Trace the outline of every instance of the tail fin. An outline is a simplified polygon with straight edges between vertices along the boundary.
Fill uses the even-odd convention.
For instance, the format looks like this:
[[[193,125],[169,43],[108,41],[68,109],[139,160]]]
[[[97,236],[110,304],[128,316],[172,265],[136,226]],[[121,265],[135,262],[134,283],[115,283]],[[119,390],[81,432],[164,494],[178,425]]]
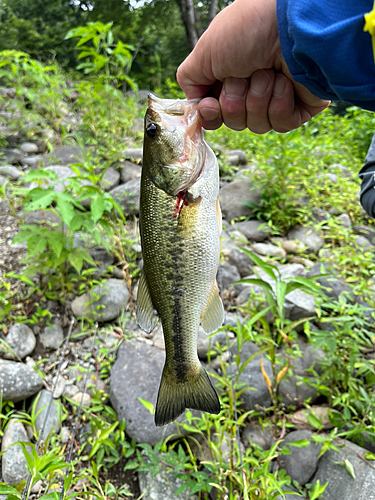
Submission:
[[[179,382],[166,363],[163,372],[156,405],[155,420],[155,425],[160,426],[165,425],[173,421],[188,408],[204,411],[215,414],[220,413],[220,403],[216,392],[205,370],[200,365],[198,372],[195,376],[191,376],[186,382]]]

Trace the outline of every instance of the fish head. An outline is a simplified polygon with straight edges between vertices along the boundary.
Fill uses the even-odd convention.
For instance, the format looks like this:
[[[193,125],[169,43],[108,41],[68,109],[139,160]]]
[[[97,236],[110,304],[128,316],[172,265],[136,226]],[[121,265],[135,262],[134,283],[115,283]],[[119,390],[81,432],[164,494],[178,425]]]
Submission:
[[[206,148],[201,127],[198,121],[198,105],[199,99],[189,100],[179,100],[161,99],[149,94],[148,108],[145,116],[143,169],[147,170],[148,175],[156,186],[172,196],[176,196],[193,185],[203,170],[206,156]]]

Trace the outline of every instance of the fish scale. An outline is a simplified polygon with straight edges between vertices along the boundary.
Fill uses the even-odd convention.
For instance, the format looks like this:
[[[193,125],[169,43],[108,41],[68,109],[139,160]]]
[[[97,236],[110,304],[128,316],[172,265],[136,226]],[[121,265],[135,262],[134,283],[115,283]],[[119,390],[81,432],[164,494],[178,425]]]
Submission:
[[[218,209],[219,178],[216,157],[198,133],[197,144],[191,145],[192,150],[191,183],[176,193],[175,185],[178,181],[178,158],[182,156],[181,166],[183,183],[188,179],[186,161],[187,124],[182,123],[180,132],[181,148],[176,150],[179,137],[174,124],[170,126],[174,149],[168,141],[168,126],[163,125],[163,119],[157,121],[157,109],[153,108],[154,101],[152,97],[149,104],[150,112],[145,116],[146,127],[154,123],[164,132],[159,132],[162,140],[145,138],[141,185],[140,212],[141,236],[144,265],[140,288],[141,296],[138,295],[137,316],[139,325],[147,331],[152,331],[156,324],[157,318],[161,319],[165,339],[166,357],[156,408],[155,421],[157,425],[163,425],[174,419],[188,407],[216,413],[220,412],[220,405],[215,391],[197,356],[197,336],[200,323],[206,315],[206,329],[216,330],[223,320],[223,308],[215,280],[220,256]],[[186,118],[186,113],[196,112],[196,108],[186,100],[185,119],[191,123],[191,115]],[[185,198],[181,208],[176,215],[176,207],[183,191]],[[173,190],[164,179],[162,169],[166,169],[166,178],[172,182]],[[170,171],[175,168],[176,172],[171,175]],[[175,120],[182,120],[178,114]]]

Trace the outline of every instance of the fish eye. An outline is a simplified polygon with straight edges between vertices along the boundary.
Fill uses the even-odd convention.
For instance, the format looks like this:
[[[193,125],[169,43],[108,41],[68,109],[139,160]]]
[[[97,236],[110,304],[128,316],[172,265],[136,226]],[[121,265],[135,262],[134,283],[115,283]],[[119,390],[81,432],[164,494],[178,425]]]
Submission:
[[[146,126],[146,133],[148,137],[148,138],[153,140],[157,138],[159,136],[160,132],[160,128],[157,124],[153,123],[151,123]]]

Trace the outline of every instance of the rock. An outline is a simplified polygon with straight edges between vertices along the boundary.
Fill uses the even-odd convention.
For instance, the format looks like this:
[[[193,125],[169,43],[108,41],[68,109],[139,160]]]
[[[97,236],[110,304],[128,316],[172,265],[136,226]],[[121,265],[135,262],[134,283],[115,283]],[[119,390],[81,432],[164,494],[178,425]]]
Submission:
[[[60,375],[56,381],[56,376],[54,377],[52,382],[53,384],[54,389],[53,396],[56,399],[60,398],[64,392],[65,391],[65,387],[66,381],[63,376]],[[55,385],[56,382],[56,386]]]
[[[39,148],[38,147],[35,143],[29,142],[23,142],[20,146],[20,150],[28,154],[34,154],[39,152]]]
[[[308,418],[310,414],[319,421],[322,429],[327,430],[331,429],[335,426],[331,422],[329,416],[330,413],[339,413],[337,411],[324,406],[311,406],[313,407],[302,409],[297,411],[292,415],[290,420],[293,425],[298,429],[305,429],[313,431],[317,429],[317,427],[309,423]]]
[[[328,212],[322,209],[318,208],[313,208],[311,211],[311,219],[316,222],[322,222],[331,219],[331,214]]]
[[[110,321],[118,317],[121,312],[125,307],[129,299],[129,292],[125,282],[120,280],[112,279],[108,279],[101,285],[97,285],[89,292],[75,298],[71,305],[75,317],[89,317],[94,320],[102,322]]]
[[[138,475],[141,493],[147,492],[146,496],[147,500],[195,500],[197,497],[191,494],[189,488],[179,495],[174,494],[183,483],[183,481],[177,478],[172,473],[165,474],[162,472],[152,476],[151,471],[139,471]]]
[[[365,226],[363,225],[353,226],[353,231],[354,233],[365,237],[370,243],[375,244],[375,230],[371,227]],[[0,172],[1,174],[1,169]]]
[[[14,352],[16,356],[22,359],[32,353],[35,348],[36,344],[36,340],[35,336],[33,332],[27,325],[20,323],[16,323],[11,326],[4,340]],[[4,357],[8,359],[14,359],[11,353],[5,350]],[[4,346],[0,345],[0,353],[3,353]]]
[[[17,402],[25,399],[33,395],[43,387],[43,380],[38,373],[28,366],[22,363],[0,359],[0,391],[5,402],[7,400]]]
[[[157,395],[166,354],[160,349],[140,342],[132,343],[124,341],[118,349],[116,361],[112,368],[109,393],[112,405],[117,413],[120,422],[125,418],[127,434],[138,443],[147,443],[153,446],[159,441],[177,432],[176,426],[172,423],[162,427],[155,427],[154,418],[139,400],[140,397],[156,406]],[[184,419],[183,415],[176,420],[180,422]]]
[[[248,255],[243,252],[230,240],[225,240],[222,244],[221,251],[228,263],[236,267],[241,276],[242,277],[247,276],[251,273],[254,264]]]
[[[198,333],[197,350],[199,359],[203,360],[207,360],[209,351],[211,357],[216,357],[217,353],[215,346],[217,342],[222,346],[226,345],[229,341],[229,336],[227,332],[221,331],[213,335],[208,336],[205,332],[200,325]]]
[[[135,118],[132,125],[131,130],[132,133],[135,134],[139,132],[143,132],[144,128],[144,120],[141,118]]]
[[[3,186],[6,182],[10,182],[8,181],[10,180],[5,177],[1,175],[0,176],[0,186]]]
[[[241,325],[243,323],[243,319],[242,317],[230,312],[225,312],[224,321],[223,325],[227,325],[229,326],[236,327],[237,325],[237,319]]]
[[[81,404],[81,400],[83,406],[88,407],[91,405],[91,397],[89,394],[80,392],[78,392],[71,397],[72,401],[78,404]]]
[[[21,177],[22,173],[21,172],[17,167],[10,165],[1,165],[0,168],[0,175],[4,177],[8,178],[12,180],[17,180]]]
[[[238,160],[237,166],[238,165],[246,165],[247,163],[247,156],[245,151],[239,149],[235,149],[233,150],[229,150],[228,152],[228,156],[237,156]]]
[[[64,336],[62,327],[58,320],[55,320],[50,326],[46,326],[43,331],[40,335],[40,340],[42,344],[45,349],[50,349],[55,350],[60,347],[64,340]]]
[[[141,163],[142,163],[143,155],[143,148],[129,148],[122,153],[125,158],[129,160],[137,161],[137,160]]]
[[[243,287],[242,285],[233,285],[233,283],[240,280],[241,276],[238,271],[236,267],[232,265],[227,262],[221,262],[219,268],[217,278],[218,285],[220,290],[227,290],[234,293],[234,296],[236,296],[242,291]]]
[[[331,500],[375,500],[375,462],[367,459],[369,464],[365,462],[361,457],[368,451],[346,440],[340,439],[338,444],[343,447],[340,451],[328,450],[321,458],[316,472],[312,481],[315,484],[318,479],[321,485],[329,482],[324,493],[324,498]],[[354,479],[343,464],[345,460],[349,461],[354,469],[355,479]]]
[[[140,178],[137,178],[118,186],[110,191],[111,196],[119,203],[122,208],[125,215],[139,215],[139,207],[140,185]]]
[[[102,178],[102,184],[105,191],[109,191],[119,184],[120,179],[120,175],[119,171],[112,167],[109,167],[105,172]]]
[[[290,455],[280,455],[280,467],[286,470],[291,479],[298,482],[302,486],[309,482],[309,481],[317,470],[319,453],[322,445],[311,442],[312,432],[304,430],[290,432],[283,441],[282,445],[289,449],[291,453]],[[302,440],[306,440],[310,441],[309,446],[301,448],[295,447],[289,443]]]
[[[120,169],[121,180],[124,184],[130,181],[141,177],[142,167],[138,164],[134,163],[127,160],[123,161],[118,164],[118,168]]]
[[[313,267],[315,263],[312,260],[305,258],[297,256],[293,256],[289,261],[290,263],[294,263],[303,265],[304,267],[309,268]]]
[[[283,492],[285,492],[283,496],[277,496],[275,500],[297,500],[300,498],[306,498],[301,496],[293,486],[284,486],[281,488]],[[286,493],[289,492],[291,493]]]
[[[48,418],[46,422],[42,439],[46,441],[48,437],[52,433],[59,433],[61,426],[61,402],[57,399],[52,399],[51,406],[50,406]],[[51,399],[51,392],[44,389],[37,395],[36,400],[37,400],[35,410],[36,415],[35,423],[35,427],[38,433],[42,430],[45,420],[49,403]]]
[[[24,218],[24,224],[49,225],[61,225],[60,219],[52,212],[48,210],[38,210],[34,212],[29,212],[25,213]]]
[[[285,240],[281,242],[281,244],[282,248],[289,254],[297,254],[301,252],[305,248],[303,243],[297,240]]]
[[[342,292],[348,298],[353,301],[355,297],[352,290],[346,283],[344,279],[337,275],[332,268],[332,267],[325,263],[320,263],[318,262],[311,268],[307,274],[308,277],[313,276],[320,274],[328,274],[328,276],[316,279],[316,282],[320,284],[324,288],[323,290],[326,295],[331,298],[338,299]]]
[[[302,242],[307,248],[309,252],[317,253],[324,243],[322,239],[314,228],[310,226],[300,226],[291,230],[288,235],[288,239],[298,240]]]
[[[323,174],[318,174],[316,177],[316,179],[323,179],[323,181],[329,181],[332,183],[337,183],[337,175],[333,173],[321,173]]]
[[[98,272],[100,276],[101,275],[107,271],[108,267],[113,265],[112,264],[114,263],[114,259],[113,255],[110,255],[104,248],[100,247],[95,247],[89,250],[89,252],[95,263],[98,268]]]
[[[350,229],[351,227],[351,222],[349,214],[345,213],[343,213],[337,217],[337,221],[343,228]]]
[[[270,361],[261,354],[250,361],[239,377],[239,382],[242,383],[241,389],[246,388],[250,388],[241,394],[241,399],[245,411],[254,410],[258,408],[258,407],[267,408],[271,405],[271,397],[261,370],[260,360],[263,359],[263,363],[264,369],[268,376],[272,385],[273,381],[272,367]],[[241,365],[248,357],[261,350],[253,343],[248,341],[243,344],[240,357],[241,357]],[[230,375],[236,372],[236,363],[231,363],[228,369],[228,374]],[[238,354],[236,343],[229,349],[232,354]]]
[[[252,250],[257,253],[261,255],[266,256],[277,258],[281,258],[282,259],[286,257],[286,252],[283,248],[275,246],[275,245],[263,243],[256,243],[252,245]]]
[[[223,215],[227,221],[231,221],[233,219],[241,217],[251,217],[253,214],[253,209],[243,204],[244,201],[254,203],[255,205],[259,205],[261,197],[259,190],[251,190],[251,184],[242,180],[238,180],[225,184],[220,190],[221,207]]]
[[[39,155],[30,155],[25,158],[24,157],[21,161],[22,166],[31,168],[32,169],[37,169],[39,166],[42,159],[42,155],[38,154]]]
[[[59,193],[63,193],[65,187],[70,183],[66,180],[76,175],[72,169],[68,167],[52,165],[43,169],[46,170],[51,171],[55,173],[58,179],[47,179],[42,186],[35,182],[30,183],[29,190],[31,190],[38,187],[42,187],[46,188],[51,185],[54,186],[55,191]]]
[[[50,165],[54,164],[63,165],[67,166],[68,165],[80,163],[82,161],[83,157],[81,149],[76,145],[65,145],[63,146],[55,147],[52,153],[48,154],[45,159],[45,165]]]
[[[300,346],[302,357],[291,360],[291,366],[292,370],[291,374],[283,377],[280,382],[278,388],[278,393],[283,402],[286,406],[295,405],[299,405],[309,398],[312,402],[316,397],[316,389],[300,379],[303,378],[312,379],[312,374],[308,372],[312,365],[314,365],[314,369],[319,373],[321,373],[320,363],[325,356],[324,352],[320,349],[313,350],[311,345],[300,342]]]
[[[30,442],[25,429],[22,424],[13,417],[6,428],[2,441],[1,451],[5,452],[2,458],[2,480],[8,484],[18,485],[22,481],[27,480],[28,476],[27,462],[22,449],[21,445],[14,443],[21,442]]]
[[[245,235],[248,240],[252,241],[261,242],[265,240],[271,233],[271,229],[266,222],[258,220],[248,220],[250,221],[239,222],[234,225],[241,233]]]
[[[256,445],[259,446],[265,450],[269,449],[273,443],[273,436],[272,429],[268,426],[263,429],[257,422],[246,427],[245,428],[242,433],[242,441],[245,445],[246,449],[252,445]]]
[[[353,237],[355,244],[353,245],[357,248],[361,249],[361,251],[368,252],[366,251],[374,250],[374,249],[373,245],[369,242],[367,238],[361,235],[354,235]]]
[[[25,153],[18,149],[14,148],[0,148],[0,163],[5,164],[3,163],[12,164],[19,164],[21,161],[26,155]]]

